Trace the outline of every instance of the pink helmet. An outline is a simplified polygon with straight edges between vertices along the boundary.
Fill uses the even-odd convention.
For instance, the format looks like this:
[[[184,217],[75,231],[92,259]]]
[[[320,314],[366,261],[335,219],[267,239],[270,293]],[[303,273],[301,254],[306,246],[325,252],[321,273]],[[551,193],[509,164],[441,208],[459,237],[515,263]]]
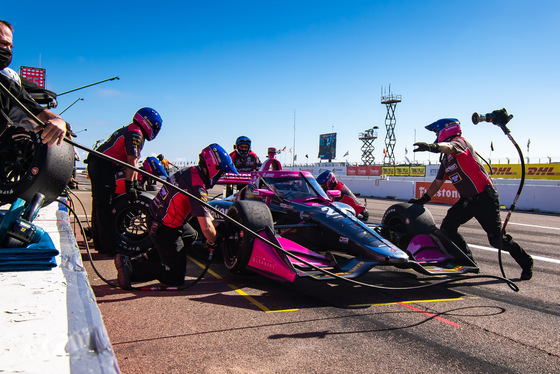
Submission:
[[[208,188],[213,187],[223,173],[230,172],[230,173],[239,174],[232,162],[231,158],[229,155],[220,145],[213,143],[202,150],[199,156],[199,166],[207,169],[209,182]]]
[[[457,136],[459,136],[462,134],[459,120],[454,118],[444,118],[432,123],[432,124],[425,126],[425,128],[438,134],[437,142],[443,142]]]

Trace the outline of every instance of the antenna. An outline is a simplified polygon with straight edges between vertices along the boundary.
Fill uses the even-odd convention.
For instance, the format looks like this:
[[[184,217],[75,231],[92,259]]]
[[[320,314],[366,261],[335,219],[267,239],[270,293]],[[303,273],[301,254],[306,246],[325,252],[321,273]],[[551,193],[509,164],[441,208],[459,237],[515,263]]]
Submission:
[[[295,145],[296,147],[296,111],[294,108],[294,126],[293,145],[292,162],[292,166],[295,166],[296,150]]]

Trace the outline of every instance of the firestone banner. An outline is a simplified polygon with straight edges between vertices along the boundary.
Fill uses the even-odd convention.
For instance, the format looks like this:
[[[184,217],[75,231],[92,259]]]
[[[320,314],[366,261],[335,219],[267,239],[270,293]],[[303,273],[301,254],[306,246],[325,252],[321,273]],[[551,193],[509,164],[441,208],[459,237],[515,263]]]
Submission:
[[[431,198],[430,202],[435,203],[449,204],[452,205],[459,200],[460,197],[458,192],[455,188],[451,182],[445,182],[437,193]],[[415,197],[420,198],[427,190],[431,183],[432,182],[415,182]]]

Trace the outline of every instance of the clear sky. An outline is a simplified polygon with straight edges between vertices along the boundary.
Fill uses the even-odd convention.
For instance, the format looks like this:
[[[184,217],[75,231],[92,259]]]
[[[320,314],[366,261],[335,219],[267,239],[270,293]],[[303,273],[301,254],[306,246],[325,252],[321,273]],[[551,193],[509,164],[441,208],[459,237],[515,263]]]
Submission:
[[[470,119],[473,111],[484,113],[504,107],[515,116],[508,126],[527,157],[527,143],[530,138],[529,159],[560,161],[558,142],[560,119],[558,108],[560,101],[560,2],[556,0],[382,1],[366,0],[196,1],[68,1],[11,1],[3,3],[1,18],[15,26],[13,69],[18,70],[21,65],[47,69],[47,88],[59,93],[116,76],[120,78],[59,97],[58,113],[78,99],[82,98],[62,115],[78,133],[77,142],[89,147],[116,129],[128,124],[136,110],[145,106],[156,108],[163,117],[163,129],[154,141],[146,143],[142,157],[162,153],[170,160],[196,161],[201,148],[216,141],[229,151],[239,134],[252,138],[254,151],[263,159],[269,146],[294,148],[298,162],[318,162],[319,134],[337,132],[337,161],[361,162],[361,143],[359,133],[379,125],[378,139],[374,141],[376,162],[384,161],[386,107],[380,103],[382,89],[403,96],[396,109],[396,160],[429,160],[429,153],[412,153],[413,141],[433,141],[435,136],[423,127],[444,116],[460,119],[464,134],[484,157],[517,159],[515,148],[498,127],[484,123],[474,126]]]

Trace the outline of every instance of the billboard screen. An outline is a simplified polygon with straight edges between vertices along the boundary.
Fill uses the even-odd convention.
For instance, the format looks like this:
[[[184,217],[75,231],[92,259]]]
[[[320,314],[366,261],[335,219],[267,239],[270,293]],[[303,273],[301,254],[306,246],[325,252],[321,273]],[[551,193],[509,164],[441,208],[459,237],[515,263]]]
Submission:
[[[326,134],[321,134],[319,144],[319,158],[322,159],[331,160],[336,158],[336,133],[330,133]]]

